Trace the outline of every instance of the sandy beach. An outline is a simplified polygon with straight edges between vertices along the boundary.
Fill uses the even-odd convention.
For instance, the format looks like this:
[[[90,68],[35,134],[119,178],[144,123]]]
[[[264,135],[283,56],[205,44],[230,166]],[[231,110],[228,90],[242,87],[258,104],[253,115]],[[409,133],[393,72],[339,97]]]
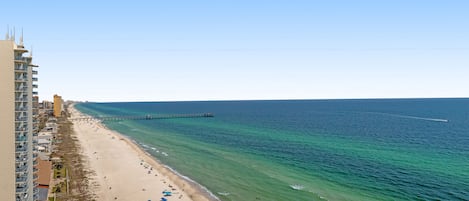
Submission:
[[[213,200],[202,190],[190,182],[184,179],[171,171],[149,155],[129,139],[118,133],[108,129],[96,120],[89,120],[87,121],[74,121],[74,130],[85,158],[86,166],[93,172],[90,176],[91,189],[95,189],[93,193],[97,196],[97,200],[105,200],[160,201],[163,197],[170,201],[200,201]],[[73,106],[69,108],[72,118],[82,117],[86,116],[79,112]],[[162,191],[170,191],[172,196],[164,196]]]

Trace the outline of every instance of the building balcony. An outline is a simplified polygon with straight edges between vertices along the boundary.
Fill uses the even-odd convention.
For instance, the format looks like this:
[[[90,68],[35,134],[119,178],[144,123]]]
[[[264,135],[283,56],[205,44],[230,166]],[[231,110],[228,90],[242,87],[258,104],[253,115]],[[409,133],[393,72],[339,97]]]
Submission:
[[[27,168],[28,166],[28,153],[24,152],[27,153],[22,155],[24,156],[16,159],[20,159],[19,160],[18,164],[15,165],[16,169],[20,170],[15,173],[19,175],[22,174],[28,174],[28,172],[22,172],[22,168]]]
[[[15,143],[26,142],[28,141],[28,132],[24,131],[25,132],[16,132],[15,135],[16,133],[15,139],[16,139]],[[23,140],[23,136],[26,137],[26,140]]]
[[[27,126],[27,119],[23,119],[27,117],[19,117],[19,114],[18,117],[15,122],[15,128],[18,127]]]
[[[28,183],[19,183],[21,184],[16,184],[16,188],[18,189],[19,188],[27,188],[28,187]]]
[[[20,171],[20,167],[26,166],[24,165],[27,163],[28,157],[26,156],[27,154],[23,154],[26,155],[24,156],[20,158],[16,158],[15,161],[16,169],[19,171],[16,171],[16,174],[19,175],[27,174],[27,172],[21,171],[22,169]]]
[[[26,126],[19,126],[21,127],[16,127],[15,130],[15,132],[27,131],[28,129],[28,127]]]
[[[33,81],[38,81],[38,78],[37,77],[33,77],[32,80]]]
[[[27,200],[28,195],[27,192],[28,191],[23,191],[25,192],[17,192],[16,195],[16,201],[23,201]]]
[[[23,201],[27,200],[28,196],[28,189],[29,191],[27,184],[23,186],[16,186],[16,201]]]
[[[24,148],[28,149],[27,148],[26,145],[27,147],[27,142],[23,141],[15,141],[16,147],[20,149]]]
[[[16,136],[15,140],[17,141],[15,142],[26,142],[28,140],[27,136],[23,135],[19,135],[21,136]]]
[[[20,166],[26,162],[27,162],[28,157],[27,159],[27,157],[22,157],[24,158],[19,158],[15,159],[15,164],[18,166]]]
[[[21,151],[21,149],[26,148],[27,151],[27,141],[15,141],[16,147],[17,150]]]
[[[26,84],[18,84],[15,86],[15,90],[18,90],[16,91],[21,90],[27,90],[28,89],[28,85]]]
[[[15,75],[15,79],[23,79],[27,80],[28,76],[23,73],[16,73]]]
[[[15,112],[17,112],[15,116],[16,117],[28,117],[28,115],[20,115],[23,113],[28,113],[27,110],[27,109],[25,110],[15,110]],[[25,102],[21,103],[17,103],[15,104],[15,108],[27,108],[27,106],[24,106],[28,104],[27,103],[23,103]]]
[[[22,50],[26,50],[23,48],[18,48],[14,50],[16,51],[15,52],[19,51],[19,53],[15,54],[15,58],[13,59],[18,60],[25,60],[25,57],[21,54],[25,52],[21,51]]]
[[[28,156],[28,153],[26,152],[17,152],[19,153],[15,153],[15,157],[18,158],[24,158]]]
[[[34,191],[33,198],[33,200],[39,200],[39,195],[38,191]],[[33,188],[36,189],[38,188]]]
[[[38,71],[34,70],[32,72],[33,75],[37,75],[38,73]]]
[[[15,99],[16,102],[26,102],[29,100],[27,98],[19,96],[18,95]]]
[[[16,115],[17,116],[28,117],[29,116],[27,111],[15,111]]]
[[[18,184],[27,183],[28,179],[27,174],[26,176],[16,177],[16,183]]]
[[[23,135],[27,135],[29,131],[28,129],[24,129],[24,130],[22,129],[26,126],[23,125],[22,125],[15,127],[16,131],[15,129],[15,134],[18,136]]]
[[[25,154],[17,155],[15,161],[16,162],[18,167],[22,165],[23,163],[27,162],[28,158],[26,152]]]
[[[28,131],[27,122],[15,122],[15,132]]]
[[[38,92],[37,91],[33,91],[32,94],[34,95],[38,95]]]
[[[28,130],[23,130],[20,128],[25,127],[28,125],[28,124],[26,115],[17,115],[18,120],[15,121],[15,132],[26,131]],[[26,118],[26,120],[23,119]]]
[[[27,165],[23,165],[21,166],[16,168],[15,171],[17,173],[23,173],[27,172],[28,166]]]
[[[28,190],[27,186],[23,187],[16,187],[16,193],[19,194],[26,194]],[[22,201],[23,199],[20,198],[24,197],[26,197],[22,195],[18,195],[16,200],[18,201]]]
[[[15,87],[15,91],[19,92],[23,92],[28,90],[28,87]]]
[[[16,121],[18,122],[19,121],[27,121],[28,120],[27,117],[19,117],[14,120]]]
[[[28,96],[27,92],[17,91],[15,91],[15,97],[22,97],[26,99],[27,99],[27,94]],[[27,100],[23,102],[27,102],[30,100]]]
[[[15,112],[29,113],[28,112],[28,107],[24,106],[25,107],[19,106],[14,107],[18,109],[23,108],[20,110],[15,110]],[[29,115],[25,115],[23,116],[27,116]]]
[[[37,84],[33,84],[32,87],[34,88],[38,88],[38,85]]]
[[[15,75],[18,76],[27,76],[28,71],[29,70],[22,67],[18,67],[20,68],[16,68],[19,70],[14,70]]]
[[[19,57],[15,58],[14,62],[19,63],[26,63],[26,61],[22,58],[17,58]]]
[[[28,111],[29,108],[27,103],[29,102],[22,102],[24,103],[19,103],[15,104],[15,108],[16,110],[14,111]]]
[[[18,126],[20,127],[16,127],[15,130],[15,131],[19,132],[20,131],[27,131],[28,129],[28,127],[26,126]]]
[[[16,147],[15,151],[17,152],[15,153],[26,152],[28,150],[26,146],[21,146],[23,147]]]
[[[27,72],[27,68],[26,68],[22,66],[18,67],[16,67],[14,68],[15,72],[27,73],[25,72]]]
[[[18,82],[27,82],[27,80],[28,82],[27,77],[15,77],[15,81]]]
[[[15,111],[27,111],[28,109],[28,107],[17,107],[16,106]]]
[[[16,52],[25,53],[29,51],[27,50],[22,46],[18,45],[20,46],[16,46],[18,47],[13,50]]]

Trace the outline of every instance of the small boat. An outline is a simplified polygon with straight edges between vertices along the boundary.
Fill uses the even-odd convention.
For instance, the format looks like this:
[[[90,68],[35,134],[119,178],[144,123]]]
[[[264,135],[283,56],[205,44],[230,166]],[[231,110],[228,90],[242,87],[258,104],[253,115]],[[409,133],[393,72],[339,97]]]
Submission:
[[[211,113],[204,113],[203,116],[206,117],[213,117],[215,116]]]
[[[299,184],[294,184],[290,185],[291,188],[295,190],[300,190],[304,189],[304,186]]]

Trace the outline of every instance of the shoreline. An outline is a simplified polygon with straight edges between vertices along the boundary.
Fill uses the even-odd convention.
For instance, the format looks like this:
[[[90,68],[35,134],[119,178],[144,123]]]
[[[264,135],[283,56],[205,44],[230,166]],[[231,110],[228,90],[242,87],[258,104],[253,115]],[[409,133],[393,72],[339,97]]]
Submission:
[[[73,126],[77,138],[81,148],[81,153],[85,160],[85,165],[93,173],[90,177],[90,184],[94,194],[100,199],[113,200],[150,200],[149,196],[155,200],[160,200],[159,197],[163,197],[162,192],[167,190],[172,191],[173,196],[164,197],[169,200],[194,201],[212,201],[220,199],[203,186],[188,177],[183,175],[160,161],[149,153],[134,140],[131,138],[108,128],[100,121],[94,119],[90,121],[75,122]],[[93,117],[80,112],[72,104],[69,109],[71,113],[72,117]],[[126,198],[129,194],[132,198]],[[115,151],[121,153],[116,155]],[[141,188],[134,185],[142,186]]]
[[[185,186],[190,186],[191,190],[194,190],[198,197],[200,193],[205,199],[200,200],[201,201],[207,199],[209,201],[220,201],[220,199],[206,188],[206,187],[198,183],[194,180],[182,174],[175,170],[171,167],[163,163],[158,159],[146,151],[138,142],[133,139],[118,132],[108,128],[104,124],[100,123],[104,128],[116,133],[118,135],[126,140],[131,146],[135,146],[135,149],[139,149],[149,160],[148,161],[157,163],[154,165],[158,167],[155,169],[161,172],[165,172],[161,174],[167,175],[165,174],[173,174],[169,177],[175,176],[173,177],[179,177],[175,180],[180,179],[187,183],[189,185],[184,185],[185,183],[182,184]],[[190,197],[195,194],[189,194],[189,198]],[[196,199],[193,201],[200,201]],[[186,192],[190,192],[187,189]],[[158,169],[163,168],[165,169]]]
[[[188,183],[193,188],[200,193],[206,198],[210,201],[220,201],[220,199],[214,194],[204,186],[198,183],[194,180],[189,177],[182,174],[177,171],[171,167],[165,164],[155,157],[149,153],[140,145],[142,143],[139,143],[131,138],[123,135],[123,137],[128,139],[132,143],[149,157],[152,159],[150,160],[156,160],[156,164],[157,163],[171,173]],[[105,127],[108,129],[106,126]]]

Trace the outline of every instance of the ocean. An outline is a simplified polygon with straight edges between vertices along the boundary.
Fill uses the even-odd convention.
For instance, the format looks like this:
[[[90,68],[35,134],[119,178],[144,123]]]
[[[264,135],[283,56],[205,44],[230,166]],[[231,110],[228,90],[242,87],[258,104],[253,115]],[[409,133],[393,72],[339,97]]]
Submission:
[[[90,103],[81,103],[75,106],[80,111],[94,116],[208,113],[214,114],[214,118],[105,121],[106,126],[123,134],[134,140],[149,153],[168,166],[200,184],[222,200],[358,200],[469,200],[469,99],[367,99],[363,100],[308,100],[230,101],[166,102]]]

